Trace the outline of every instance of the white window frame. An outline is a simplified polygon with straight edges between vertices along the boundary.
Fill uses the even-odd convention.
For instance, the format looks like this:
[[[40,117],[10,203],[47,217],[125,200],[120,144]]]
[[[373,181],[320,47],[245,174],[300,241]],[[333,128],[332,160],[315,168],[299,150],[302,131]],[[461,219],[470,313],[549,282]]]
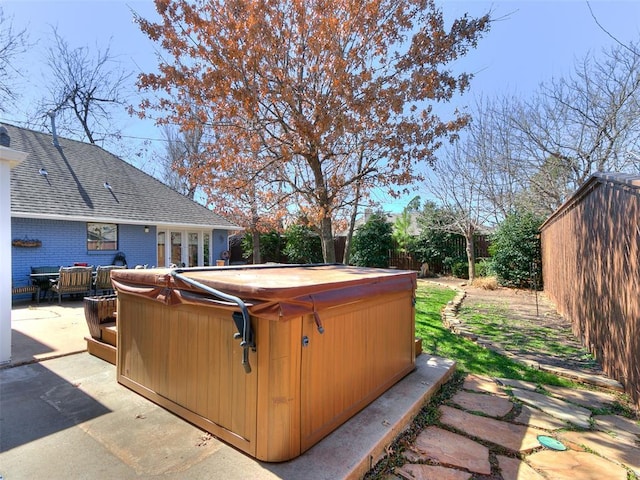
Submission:
[[[188,266],[189,254],[188,238],[190,233],[198,233],[198,266],[204,266],[204,234],[208,232],[210,245],[209,248],[209,256],[212,257],[213,241],[213,234],[212,230],[204,229],[180,229],[168,227],[157,227],[157,234],[164,232],[165,236],[165,265],[158,265],[160,267],[169,267],[171,263],[171,251],[172,247],[171,238],[172,233],[181,233],[181,258],[179,266],[183,263]],[[157,257],[155,261],[159,264],[159,260]],[[157,236],[156,237],[156,251],[157,249]],[[211,257],[209,260],[209,265],[211,265]]]

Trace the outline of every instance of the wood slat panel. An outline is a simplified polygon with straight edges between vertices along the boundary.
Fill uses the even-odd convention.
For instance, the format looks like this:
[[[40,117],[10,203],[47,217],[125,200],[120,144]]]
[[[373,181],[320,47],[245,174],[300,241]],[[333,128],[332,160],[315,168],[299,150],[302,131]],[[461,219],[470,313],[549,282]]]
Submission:
[[[637,178],[635,182],[617,181],[610,175],[592,179],[544,225],[541,232],[544,290],[564,317],[571,320],[574,332],[598,359],[605,372],[625,385],[626,392],[640,405],[640,192]]]
[[[263,321],[258,322],[257,338],[259,343],[257,368],[260,372],[258,384],[257,433],[257,458],[272,461],[284,461],[301,454],[300,437],[300,395],[301,369],[300,364],[302,333],[302,318],[296,318],[285,322]]]
[[[118,381],[251,455],[265,461],[285,461],[302,453],[364,407],[414,368],[414,315],[412,292],[390,294],[328,309],[320,314],[325,330],[321,336],[311,315],[277,322],[252,318],[258,348],[250,353],[251,373],[247,374],[241,364],[242,352],[238,340],[232,339],[236,329],[229,311],[210,307],[181,305],[172,307],[119,292],[118,320]],[[309,345],[303,348],[302,341],[304,335],[309,337]]]
[[[120,364],[118,368],[119,380],[126,378],[128,385],[134,385],[146,396],[165,399],[160,403],[172,410],[189,411],[190,420],[200,417],[205,428],[212,428],[210,424],[214,424],[227,431],[226,435],[237,436],[236,442],[252,444],[247,451],[255,449],[257,373],[246,374],[241,364],[242,352],[238,341],[233,338],[235,326],[228,311],[217,309],[187,306],[167,307],[160,303],[124,295],[118,315],[118,335]],[[212,433],[220,436],[220,430]],[[255,353],[252,361],[256,362]]]
[[[312,316],[305,317],[303,324],[303,335],[309,336],[309,346],[302,349],[301,418],[301,446],[303,452],[360,410],[414,368],[414,323],[412,299],[407,295],[399,294],[370,299],[353,306],[329,310],[321,315],[325,331],[320,335]]]
[[[196,342],[198,373],[197,380],[199,387],[196,392],[195,397],[195,411],[200,412],[206,417],[209,413],[209,389],[208,385],[209,377],[209,370],[213,367],[209,358],[210,329],[212,322],[208,322],[200,318],[198,324],[198,329]]]

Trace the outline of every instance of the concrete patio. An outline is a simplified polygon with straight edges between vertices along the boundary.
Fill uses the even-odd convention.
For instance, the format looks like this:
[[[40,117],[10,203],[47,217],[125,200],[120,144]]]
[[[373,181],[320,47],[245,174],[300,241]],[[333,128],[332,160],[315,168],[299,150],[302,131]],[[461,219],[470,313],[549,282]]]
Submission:
[[[12,352],[11,365],[14,366],[86,351],[86,342],[84,338],[90,334],[86,323],[82,301],[66,301],[60,304],[44,301],[38,304],[31,304],[23,302],[14,305],[11,313],[12,335]]]
[[[384,449],[410,421],[421,407],[453,373],[455,366],[451,361],[426,355],[418,357],[416,369],[369,406],[300,457],[288,462],[274,464],[260,462],[232,448],[117,383],[115,367],[83,351],[87,347],[83,338],[89,334],[81,302],[63,302],[62,306],[48,304],[16,306],[12,312],[12,362],[0,370],[0,477],[7,479],[131,478],[320,479],[361,478],[384,453]]]
[[[11,364],[0,369],[0,479],[138,478],[143,479],[358,479],[368,472],[424,404],[454,372],[455,364],[448,360],[423,354],[418,357],[416,370],[303,455],[286,463],[262,463],[231,447],[117,383],[115,367],[85,352],[84,337],[89,334],[81,301],[61,304],[17,305],[12,312],[13,355]],[[545,386],[548,395],[540,395],[538,385],[514,380],[469,376],[454,398],[439,406],[440,422],[423,429],[402,454],[406,463],[384,479],[459,479],[484,478],[512,480],[537,479],[563,479],[640,478],[640,424],[629,418],[598,413],[616,398],[617,393]],[[539,435],[552,437],[568,448],[565,452],[542,447]]]

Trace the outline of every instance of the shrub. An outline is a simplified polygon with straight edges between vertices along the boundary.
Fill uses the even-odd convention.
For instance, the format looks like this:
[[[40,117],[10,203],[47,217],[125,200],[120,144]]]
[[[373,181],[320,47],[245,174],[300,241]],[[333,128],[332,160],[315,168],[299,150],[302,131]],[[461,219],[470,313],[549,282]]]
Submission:
[[[452,264],[451,269],[453,276],[458,278],[469,279],[469,271],[468,273],[469,266],[468,262],[459,261]]]
[[[421,230],[419,236],[413,239],[408,245],[407,249],[412,256],[422,263],[437,263],[442,262],[443,267],[445,272],[450,272],[452,264],[460,260],[459,254],[460,254],[457,242],[455,241],[456,235],[454,234],[431,228],[426,227],[421,224]]]
[[[516,212],[507,216],[493,235],[492,242],[493,265],[500,285],[507,286],[525,288],[537,287],[542,289],[541,264],[540,249],[538,231],[543,221],[541,217],[529,212],[521,213]]]
[[[393,248],[392,229],[392,225],[385,218],[382,214],[374,213],[365,224],[358,228],[353,238],[351,260],[353,264],[357,266],[380,267],[388,267],[389,261],[389,251]]]
[[[495,275],[495,268],[492,261],[488,259],[482,259],[476,263],[476,269],[475,271],[476,277],[487,277]]]
[[[279,262],[281,257],[281,251],[284,246],[284,240],[278,231],[270,231],[269,232],[260,234],[260,250],[261,262]],[[253,254],[253,241],[251,233],[247,231],[242,240],[242,249],[244,258],[251,258]]]
[[[285,246],[283,252],[287,257],[290,263],[299,263],[304,264],[319,263],[323,262],[322,248],[320,236],[307,227],[300,225],[292,225],[285,231]]]
[[[442,260],[443,272],[445,273],[453,275],[453,265],[457,263],[464,262],[464,259],[462,259],[458,257],[453,257],[447,256]]]
[[[494,270],[493,263],[486,258],[475,263],[475,277],[485,277],[494,275]],[[464,260],[457,260],[451,264],[451,271],[453,276],[458,278],[469,279],[468,262]]]

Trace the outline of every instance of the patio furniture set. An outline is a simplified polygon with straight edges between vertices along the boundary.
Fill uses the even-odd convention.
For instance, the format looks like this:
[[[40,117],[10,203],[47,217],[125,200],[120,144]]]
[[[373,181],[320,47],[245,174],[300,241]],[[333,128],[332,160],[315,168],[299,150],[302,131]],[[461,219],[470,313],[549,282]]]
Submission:
[[[95,269],[91,266],[60,267],[50,266],[32,267],[30,276],[31,285],[12,287],[12,295],[31,293],[39,303],[41,297],[46,298],[49,293],[52,299],[56,294],[60,304],[63,295],[78,295],[88,296],[93,294],[113,292],[113,287],[111,283],[110,272],[115,269],[120,269],[126,267],[115,265],[99,266]]]

